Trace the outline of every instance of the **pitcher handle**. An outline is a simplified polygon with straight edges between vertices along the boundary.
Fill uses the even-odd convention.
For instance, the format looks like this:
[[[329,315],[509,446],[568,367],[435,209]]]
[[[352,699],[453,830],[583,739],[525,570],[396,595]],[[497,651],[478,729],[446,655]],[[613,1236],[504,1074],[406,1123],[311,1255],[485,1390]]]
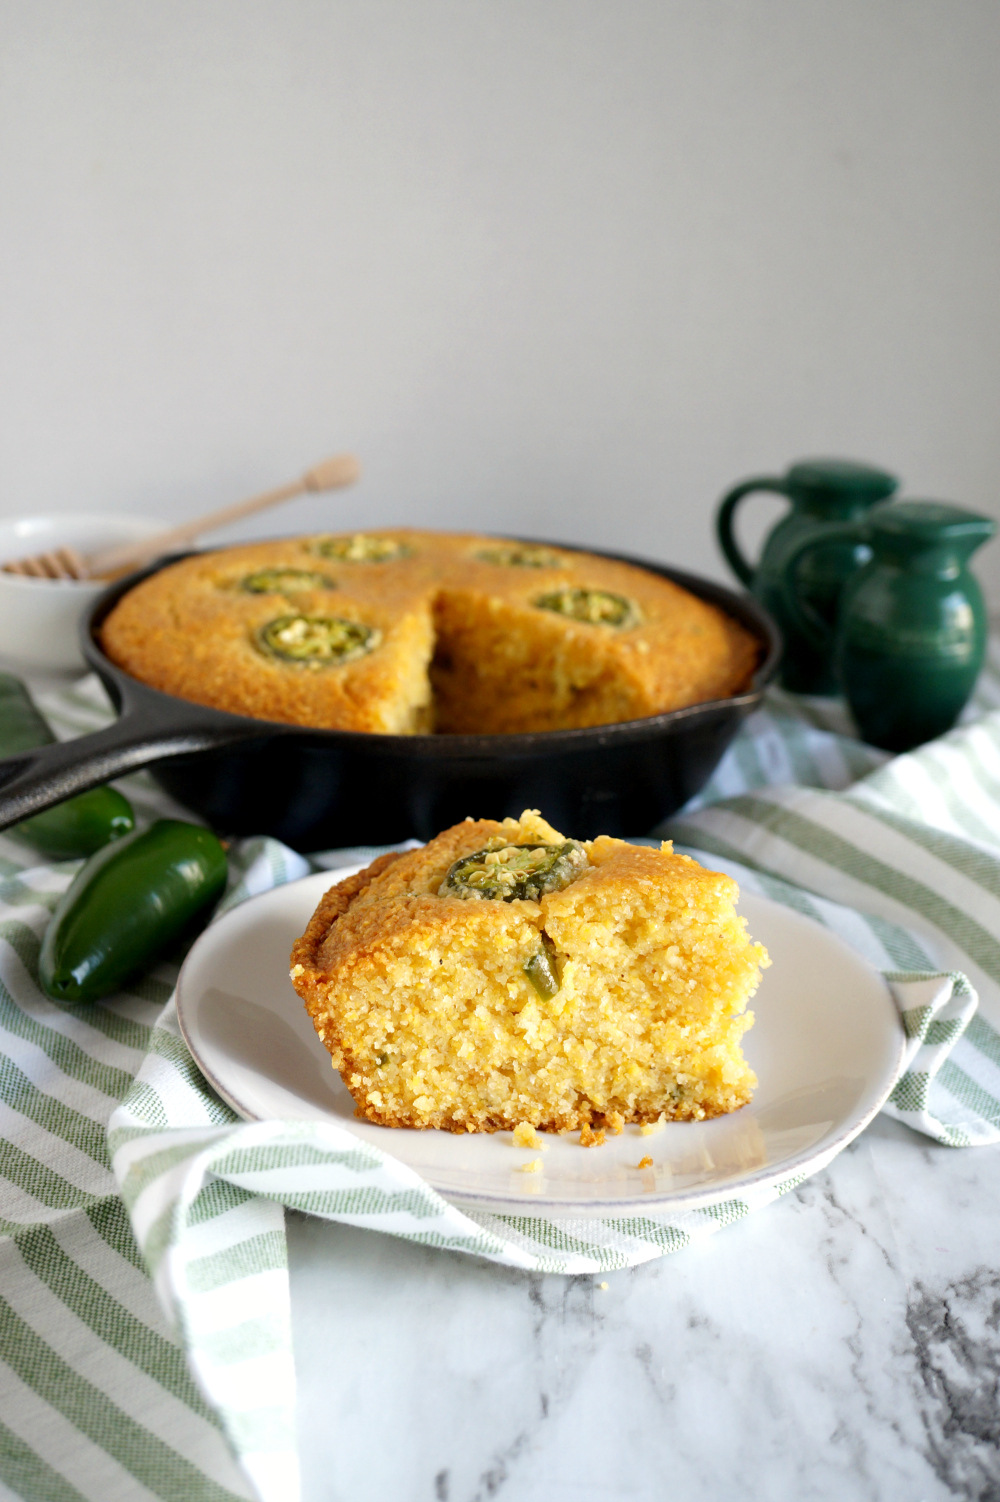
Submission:
[[[863,522],[818,523],[785,553],[781,559],[778,571],[781,594],[789,620],[816,652],[827,654],[832,647],[834,630],[796,587],[798,565],[806,555],[815,549],[833,542],[846,541],[861,543],[867,542],[867,529]]]
[[[719,543],[725,557],[738,579],[749,587],[752,583],[755,571],[743,554],[736,540],[733,529],[734,513],[739,503],[748,495],[755,492],[771,492],[788,498],[787,483],[782,477],[764,476],[749,479],[737,485],[725,495],[720,503],[716,520],[716,527]]]

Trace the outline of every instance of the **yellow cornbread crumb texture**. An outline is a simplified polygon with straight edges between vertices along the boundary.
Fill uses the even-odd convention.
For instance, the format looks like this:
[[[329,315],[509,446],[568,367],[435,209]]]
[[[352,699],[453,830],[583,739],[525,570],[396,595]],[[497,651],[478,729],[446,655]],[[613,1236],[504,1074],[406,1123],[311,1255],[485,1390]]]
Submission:
[[[541,1158],[538,1158],[520,1165],[517,1171],[525,1173],[539,1173],[543,1171],[543,1163]]]
[[[513,1137],[514,1144],[519,1147],[537,1149],[542,1149],[545,1145],[537,1132],[530,1122],[522,1121],[514,1128]]]
[[[581,1141],[594,1143],[629,1122],[705,1119],[734,1110],[749,1100],[756,1080],[741,1054],[740,1038],[753,1019],[744,1009],[768,957],[735,913],[736,884],[685,856],[602,837],[584,844],[589,864],[573,883],[536,901],[463,900],[436,895],[452,862],[498,838],[516,843],[561,842],[564,837],[530,811],[519,820],[466,820],[414,852],[387,855],[327,892],[292,956],[293,980],[361,1115],[383,1125],[468,1131],[581,1130]],[[560,989],[548,999],[538,996],[523,968],[541,946],[544,933],[555,957]]]

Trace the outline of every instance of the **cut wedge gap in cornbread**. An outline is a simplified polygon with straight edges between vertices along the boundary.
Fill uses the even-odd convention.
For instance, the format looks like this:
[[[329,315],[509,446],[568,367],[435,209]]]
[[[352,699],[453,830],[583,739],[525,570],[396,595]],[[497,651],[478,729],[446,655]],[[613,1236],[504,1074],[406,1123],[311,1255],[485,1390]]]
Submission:
[[[735,909],[737,883],[679,854],[602,837],[590,842],[568,841],[530,810],[518,820],[466,820],[418,850],[384,857],[327,892],[292,955],[292,980],[363,1118],[379,1124],[476,1132],[530,1126],[552,1131],[715,1117],[748,1102],[757,1080],[741,1055],[740,1040],[753,1018],[744,1008],[769,960],[762,946],[751,941]]]

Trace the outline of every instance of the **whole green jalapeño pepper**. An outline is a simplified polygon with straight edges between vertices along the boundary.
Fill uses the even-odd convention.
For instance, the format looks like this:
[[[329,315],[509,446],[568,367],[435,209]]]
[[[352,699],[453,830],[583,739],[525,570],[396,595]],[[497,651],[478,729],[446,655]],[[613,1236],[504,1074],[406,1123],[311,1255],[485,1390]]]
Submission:
[[[133,811],[127,799],[115,789],[104,787],[83,793],[28,819],[5,831],[6,835],[35,848],[51,860],[68,860],[90,855],[110,842],[128,834],[136,826]],[[0,757],[11,757],[55,740],[50,727],[35,706],[21,681],[10,674],[0,674]]]
[[[177,820],[158,820],[146,831],[134,833],[96,853],[84,866],[58,904],[44,936],[38,967],[43,990],[55,1000],[91,1003],[121,987],[130,978],[148,968],[224,890],[227,872],[226,855],[218,839],[207,829]]]

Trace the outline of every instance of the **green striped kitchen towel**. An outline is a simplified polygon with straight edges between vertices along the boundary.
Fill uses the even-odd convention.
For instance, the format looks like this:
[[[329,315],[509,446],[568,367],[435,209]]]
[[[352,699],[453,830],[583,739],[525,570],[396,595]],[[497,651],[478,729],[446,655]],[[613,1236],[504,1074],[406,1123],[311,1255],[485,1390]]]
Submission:
[[[557,1223],[458,1211],[404,1166],[334,1124],[240,1122],[203,1082],[179,1035],[171,994],[175,968],[168,963],[99,1007],[75,1008],[50,1002],[35,983],[40,935],[74,865],[32,866],[24,848],[0,839],[0,1493],[29,1500],[259,1497],[290,1502],[297,1495],[292,1362],[283,1206],[529,1269],[583,1273],[630,1265],[692,1244],[793,1187],[780,1182],[688,1215]],[[984,674],[973,723],[910,757],[889,759],[854,740],[838,705],[796,701],[775,690],[741,735],[705,791],[668,832],[740,881],[827,924],[889,975],[910,1041],[906,1068],[887,1109],[938,1141],[958,1145],[1000,1140],[1000,911],[1000,680]],[[310,869],[308,862],[271,840],[250,840],[236,846],[226,907]],[[60,733],[78,733],[108,718],[98,689],[88,682],[41,700]],[[177,812],[142,773],[124,784],[143,816]]]

